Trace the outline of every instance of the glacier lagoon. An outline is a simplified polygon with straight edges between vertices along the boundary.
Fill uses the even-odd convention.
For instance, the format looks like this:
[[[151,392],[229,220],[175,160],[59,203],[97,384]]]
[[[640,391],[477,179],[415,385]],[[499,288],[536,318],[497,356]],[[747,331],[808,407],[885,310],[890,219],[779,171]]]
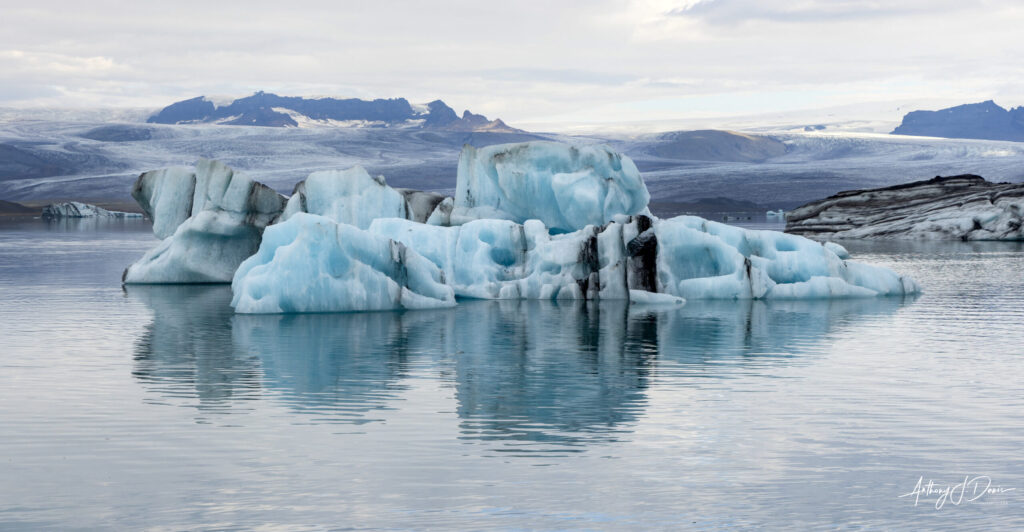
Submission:
[[[802,529],[847,524],[869,528],[1014,528],[1022,522],[1024,398],[1019,380],[1024,344],[1024,248],[1020,243],[844,243],[856,260],[891,268],[916,279],[925,289],[920,296],[817,301],[689,301],[683,308],[630,308],[619,302],[478,301],[438,310],[308,315],[238,315],[232,311],[230,286],[118,286],[123,267],[157,243],[147,222],[134,220],[45,222],[0,222],[0,456],[0,528],[297,528],[326,523],[339,527],[477,529],[481,528],[612,529],[757,526]],[[935,496],[906,497],[921,477],[941,485],[961,483],[965,476],[985,476],[1010,491],[935,510]]]

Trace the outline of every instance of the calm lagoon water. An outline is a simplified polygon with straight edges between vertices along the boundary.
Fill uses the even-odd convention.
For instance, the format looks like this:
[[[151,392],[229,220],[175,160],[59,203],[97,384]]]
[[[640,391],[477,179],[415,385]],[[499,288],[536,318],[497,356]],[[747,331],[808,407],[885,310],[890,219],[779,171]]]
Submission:
[[[676,311],[637,310],[617,303],[465,302],[453,310],[280,316],[234,316],[228,286],[120,287],[121,270],[155,243],[145,221],[58,223],[32,220],[0,224],[0,529],[230,529],[411,528],[458,529],[650,529],[764,527],[772,529],[1022,529],[1024,517],[1024,244],[847,243],[856,258],[913,275],[927,291],[917,298],[784,303],[742,302],[689,303]],[[937,490],[981,475],[1006,491],[936,506],[937,494],[902,497],[932,479]]]

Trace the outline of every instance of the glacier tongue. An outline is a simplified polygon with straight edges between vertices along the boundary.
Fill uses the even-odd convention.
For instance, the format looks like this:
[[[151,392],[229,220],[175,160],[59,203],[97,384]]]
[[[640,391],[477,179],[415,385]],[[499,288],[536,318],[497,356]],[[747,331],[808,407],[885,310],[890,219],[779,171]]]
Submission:
[[[189,283],[230,282],[239,264],[259,248],[263,229],[280,215],[285,199],[268,187],[234,171],[220,162],[202,159],[197,164],[195,173],[180,169],[169,169],[141,174],[132,192],[154,222],[154,234],[165,239],[124,271],[124,283]]]
[[[297,213],[285,221],[267,228],[258,251],[239,266],[232,283],[233,296],[232,305],[238,313],[329,312],[435,308],[455,306],[455,298],[452,288],[445,284],[442,272],[428,260],[401,244],[350,225],[336,222],[326,217],[304,213]]]
[[[628,157],[614,152],[605,146],[579,146],[547,141],[534,141],[525,143],[497,145],[480,148],[465,145],[459,159],[456,194],[451,224],[461,224],[476,219],[504,219],[522,223],[530,219],[538,219],[553,232],[569,232],[579,230],[588,225],[602,226],[619,214],[646,214],[649,194],[636,166]]]

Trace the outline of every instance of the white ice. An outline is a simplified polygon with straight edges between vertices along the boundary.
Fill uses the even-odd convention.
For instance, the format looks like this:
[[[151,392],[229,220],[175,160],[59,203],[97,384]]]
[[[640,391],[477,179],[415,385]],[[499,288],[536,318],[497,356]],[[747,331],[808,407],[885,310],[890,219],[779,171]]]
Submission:
[[[111,211],[94,205],[72,201],[70,202],[56,203],[45,206],[42,211],[42,218],[141,218],[143,214],[118,211]]]
[[[451,216],[451,224],[461,224],[476,219],[503,219],[522,223],[530,219],[538,219],[553,232],[572,232],[589,225],[603,225],[619,214],[640,214],[646,212],[649,194],[636,166],[629,157],[614,152],[605,146],[587,146],[545,141],[535,141],[526,143],[495,145],[479,148],[465,145],[459,159],[454,210]]]
[[[248,178],[217,161],[199,160],[194,173],[187,173],[178,168],[141,175],[136,185],[136,197],[153,219],[155,234],[159,237],[167,235],[160,244],[126,269],[123,278],[124,283],[205,283],[230,282],[238,265],[258,249],[263,228],[279,215],[284,205],[284,198],[269,188]],[[182,213],[191,214],[182,220]]]
[[[451,201],[442,202],[443,197],[437,194],[389,187],[383,176],[372,177],[364,168],[357,166],[346,170],[334,170],[314,172],[296,186],[282,216],[282,220],[286,220],[296,213],[303,212],[324,216],[337,222],[353,225],[365,230],[375,218],[405,218],[427,223],[448,224],[447,213],[451,212]]]

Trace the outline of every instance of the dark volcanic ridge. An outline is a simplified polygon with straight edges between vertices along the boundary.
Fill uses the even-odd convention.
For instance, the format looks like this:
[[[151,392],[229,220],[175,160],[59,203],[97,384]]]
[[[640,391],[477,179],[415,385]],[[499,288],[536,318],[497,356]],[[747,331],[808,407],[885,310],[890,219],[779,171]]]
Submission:
[[[204,123],[272,127],[300,127],[300,120],[325,123],[347,123],[369,127],[409,127],[455,131],[473,131],[519,133],[524,131],[507,126],[501,119],[490,120],[486,117],[466,110],[460,118],[451,107],[439,99],[427,104],[425,110],[416,108],[403,98],[365,100],[353,99],[287,97],[261,91],[250,96],[234,100],[228,105],[218,106],[202,96],[173,103],[149,118],[146,122],[162,124],[191,124]]]
[[[824,199],[806,204],[786,214],[786,232],[812,237],[831,238],[869,238],[873,239],[904,238],[978,240],[1024,240],[1024,183],[992,183],[977,175],[964,175],[942,177],[876,189],[845,191]]]
[[[967,104],[935,111],[914,111],[905,115],[901,124],[891,134],[953,138],[999,140],[1024,142],[1024,106],[1007,110],[989,100],[981,103]]]
[[[36,215],[40,213],[39,209],[31,207],[14,202],[0,200],[0,215],[13,216],[19,216]]]

